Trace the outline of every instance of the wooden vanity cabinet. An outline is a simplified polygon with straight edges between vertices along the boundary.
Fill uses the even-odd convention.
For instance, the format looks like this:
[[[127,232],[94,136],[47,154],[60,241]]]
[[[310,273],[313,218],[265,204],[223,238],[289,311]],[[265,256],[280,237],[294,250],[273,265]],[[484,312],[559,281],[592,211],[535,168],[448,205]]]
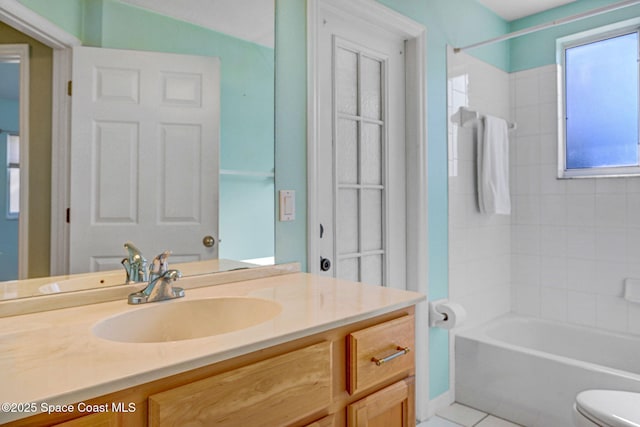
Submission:
[[[41,414],[13,422],[9,426],[43,426],[58,425],[66,427],[101,426],[109,427],[174,426],[219,426],[372,427],[415,427],[414,358],[414,307],[400,310],[285,343],[228,360],[85,401],[94,405],[122,402],[135,404],[135,411],[126,413],[111,412],[95,414],[75,413],[45,415]],[[374,360],[384,360],[379,366]]]

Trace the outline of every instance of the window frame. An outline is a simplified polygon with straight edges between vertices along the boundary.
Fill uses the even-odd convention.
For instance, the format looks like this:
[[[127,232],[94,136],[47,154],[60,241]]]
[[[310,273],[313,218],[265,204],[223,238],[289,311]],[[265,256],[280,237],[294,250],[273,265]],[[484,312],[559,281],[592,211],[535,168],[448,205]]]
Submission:
[[[576,34],[558,39],[556,43],[556,52],[559,65],[558,72],[558,130],[558,178],[596,178],[619,177],[640,176],[640,19],[634,19]],[[637,55],[638,59],[637,66],[637,74],[639,82],[636,98],[638,102],[638,134],[636,138],[638,146],[638,165],[630,166],[596,167],[567,169],[567,149],[566,122],[567,118],[566,105],[566,50],[572,48],[625,35],[634,33],[638,35]]]

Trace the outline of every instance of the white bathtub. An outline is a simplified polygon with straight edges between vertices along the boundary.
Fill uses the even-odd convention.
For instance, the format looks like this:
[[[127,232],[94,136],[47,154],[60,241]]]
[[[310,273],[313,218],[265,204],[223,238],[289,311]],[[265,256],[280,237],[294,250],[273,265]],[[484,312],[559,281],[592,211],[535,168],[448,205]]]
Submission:
[[[458,333],[455,339],[456,401],[513,421],[525,426],[538,427],[572,427],[571,413],[576,394],[582,390],[595,388],[624,390],[640,392],[640,337],[600,331],[578,326],[512,315],[507,315],[475,328]]]

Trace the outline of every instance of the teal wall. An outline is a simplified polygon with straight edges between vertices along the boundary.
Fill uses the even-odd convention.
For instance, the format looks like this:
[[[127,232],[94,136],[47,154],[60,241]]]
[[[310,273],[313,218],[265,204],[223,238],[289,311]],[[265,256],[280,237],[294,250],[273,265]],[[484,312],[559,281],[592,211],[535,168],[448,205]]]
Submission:
[[[0,281],[7,280],[14,280],[18,278],[18,219],[7,219],[8,204],[7,163],[7,147],[6,143],[7,133],[0,133]],[[0,99],[0,129],[10,130],[15,131],[19,129],[19,100]],[[19,69],[16,65],[16,75]]]
[[[274,49],[245,41],[112,0],[21,0],[24,4],[82,40],[83,44],[108,48],[142,50],[219,57],[221,62],[221,102],[220,169],[272,175],[274,167]],[[274,178],[221,176],[220,183],[220,257],[235,259],[269,257],[274,255]],[[59,9],[59,5],[73,17],[68,17]],[[251,222],[244,222],[249,217]]]
[[[556,63],[556,39],[565,36],[640,16],[640,4],[597,16],[530,34],[513,39],[509,42],[511,61],[509,71],[514,72]],[[547,11],[510,22],[510,31],[516,31],[570,16],[618,2],[618,0],[577,0],[579,1]]]
[[[473,0],[379,0],[384,4],[424,25],[427,30],[426,60],[428,148],[428,188],[429,222],[428,226],[429,266],[429,300],[448,297],[448,217],[447,128],[447,85],[446,52],[447,45],[468,44],[508,32],[508,24]],[[276,262],[298,261],[306,265],[306,22],[305,0],[276,0],[276,171],[276,189],[294,189],[297,193],[297,221],[276,224]],[[449,390],[448,335],[446,331],[432,329],[430,335],[429,373],[431,399]],[[509,68],[509,47],[503,44],[481,49],[474,55],[503,69]]]
[[[80,39],[83,39],[84,6],[85,0],[17,0],[21,3],[44,17],[69,33]]]

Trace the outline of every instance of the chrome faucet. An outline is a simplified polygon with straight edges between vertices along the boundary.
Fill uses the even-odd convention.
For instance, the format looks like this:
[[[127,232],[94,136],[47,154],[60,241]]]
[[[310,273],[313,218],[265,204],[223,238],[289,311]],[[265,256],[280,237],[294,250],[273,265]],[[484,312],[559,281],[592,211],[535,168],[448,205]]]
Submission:
[[[121,263],[124,267],[126,271],[126,277],[127,283],[132,282],[145,282],[148,280],[147,269],[147,260],[142,255],[141,251],[131,242],[127,242],[123,245],[128,252],[128,257],[123,259]]]
[[[185,293],[183,288],[172,286],[174,282],[183,275],[180,271],[173,269],[169,270],[167,259],[172,252],[166,251],[155,257],[149,269],[149,277],[148,285],[141,291],[130,294],[128,300],[128,304],[140,304],[184,297]]]

